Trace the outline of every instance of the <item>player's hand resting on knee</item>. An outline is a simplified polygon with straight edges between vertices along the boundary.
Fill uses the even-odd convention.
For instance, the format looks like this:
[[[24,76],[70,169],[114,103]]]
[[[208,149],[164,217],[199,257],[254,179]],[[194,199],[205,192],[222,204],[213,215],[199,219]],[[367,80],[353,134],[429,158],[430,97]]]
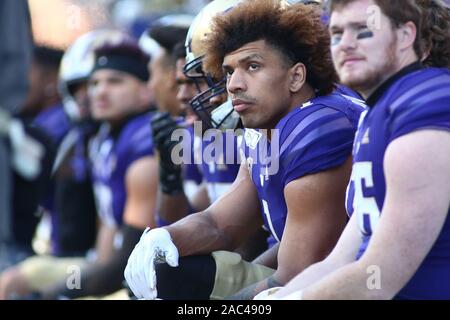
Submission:
[[[163,228],[151,229],[147,228],[142,235],[140,240],[132,252],[128,260],[124,273],[125,278],[130,288],[138,299],[155,299],[157,295],[156,280],[155,263],[166,263],[173,267],[178,266],[178,260],[179,256],[178,251],[171,239],[169,232]]]

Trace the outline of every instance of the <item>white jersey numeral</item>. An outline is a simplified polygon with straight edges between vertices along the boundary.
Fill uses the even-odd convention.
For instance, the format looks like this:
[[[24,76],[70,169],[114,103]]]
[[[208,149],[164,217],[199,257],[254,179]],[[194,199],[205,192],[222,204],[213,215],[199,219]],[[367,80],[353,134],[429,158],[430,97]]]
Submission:
[[[269,228],[271,233],[278,243],[280,241],[277,235],[273,226],[269,209],[268,202],[263,199],[262,198],[263,210],[263,211],[266,216],[266,220],[267,218]]]
[[[109,187],[101,183],[94,183],[94,192],[97,208],[98,213],[101,220],[109,225],[115,225],[113,210],[113,198],[112,193]]]
[[[374,187],[374,182],[372,172],[372,162],[357,162],[353,164],[352,178],[351,176],[354,187],[354,197],[353,202],[354,214],[357,214],[360,228],[363,234],[371,234],[375,229],[380,218],[380,211],[374,197],[365,196],[364,191]]]

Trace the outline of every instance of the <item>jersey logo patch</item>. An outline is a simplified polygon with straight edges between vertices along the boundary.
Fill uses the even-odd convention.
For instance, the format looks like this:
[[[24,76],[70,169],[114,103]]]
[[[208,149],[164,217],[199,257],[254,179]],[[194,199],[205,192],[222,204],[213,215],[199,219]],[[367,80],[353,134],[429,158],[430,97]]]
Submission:
[[[246,146],[252,149],[256,149],[257,147],[257,145],[262,136],[262,133],[258,132],[257,130],[251,129],[246,129],[245,132],[244,137],[246,144]]]
[[[306,101],[308,102],[303,103],[301,107],[299,108],[302,109],[306,108],[312,105],[314,104],[310,101]]]

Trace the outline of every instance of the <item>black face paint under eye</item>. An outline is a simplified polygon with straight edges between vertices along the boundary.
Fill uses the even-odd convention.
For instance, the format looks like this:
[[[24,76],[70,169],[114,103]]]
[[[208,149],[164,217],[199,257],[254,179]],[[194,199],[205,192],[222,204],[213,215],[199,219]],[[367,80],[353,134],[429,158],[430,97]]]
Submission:
[[[373,32],[370,30],[366,30],[359,32],[357,36],[357,38],[358,40],[363,39],[370,38],[374,36]]]

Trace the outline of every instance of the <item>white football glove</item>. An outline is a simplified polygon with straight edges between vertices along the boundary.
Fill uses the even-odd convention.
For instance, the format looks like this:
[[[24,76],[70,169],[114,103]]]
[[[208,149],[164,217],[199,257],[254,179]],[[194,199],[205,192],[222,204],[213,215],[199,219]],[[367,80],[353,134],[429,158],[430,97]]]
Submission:
[[[125,278],[131,290],[138,299],[155,299],[157,295],[156,280],[155,263],[166,263],[173,267],[177,267],[179,255],[177,249],[171,239],[169,232],[163,228],[156,228],[151,230],[148,227],[144,232],[129,258],[124,273]]]
[[[299,291],[295,291],[288,295],[280,299],[282,300],[302,300],[303,295],[303,291],[301,290],[297,290]]]
[[[276,300],[276,297],[275,299],[274,294],[278,292],[279,290],[283,288],[284,287],[273,287],[260,292],[252,299],[255,300]]]
[[[263,291],[262,291],[255,296],[253,300],[302,300],[302,290],[295,291],[290,294],[286,295],[287,296],[280,297],[277,295],[280,290],[284,288],[285,287],[275,287],[273,288],[267,289]]]

